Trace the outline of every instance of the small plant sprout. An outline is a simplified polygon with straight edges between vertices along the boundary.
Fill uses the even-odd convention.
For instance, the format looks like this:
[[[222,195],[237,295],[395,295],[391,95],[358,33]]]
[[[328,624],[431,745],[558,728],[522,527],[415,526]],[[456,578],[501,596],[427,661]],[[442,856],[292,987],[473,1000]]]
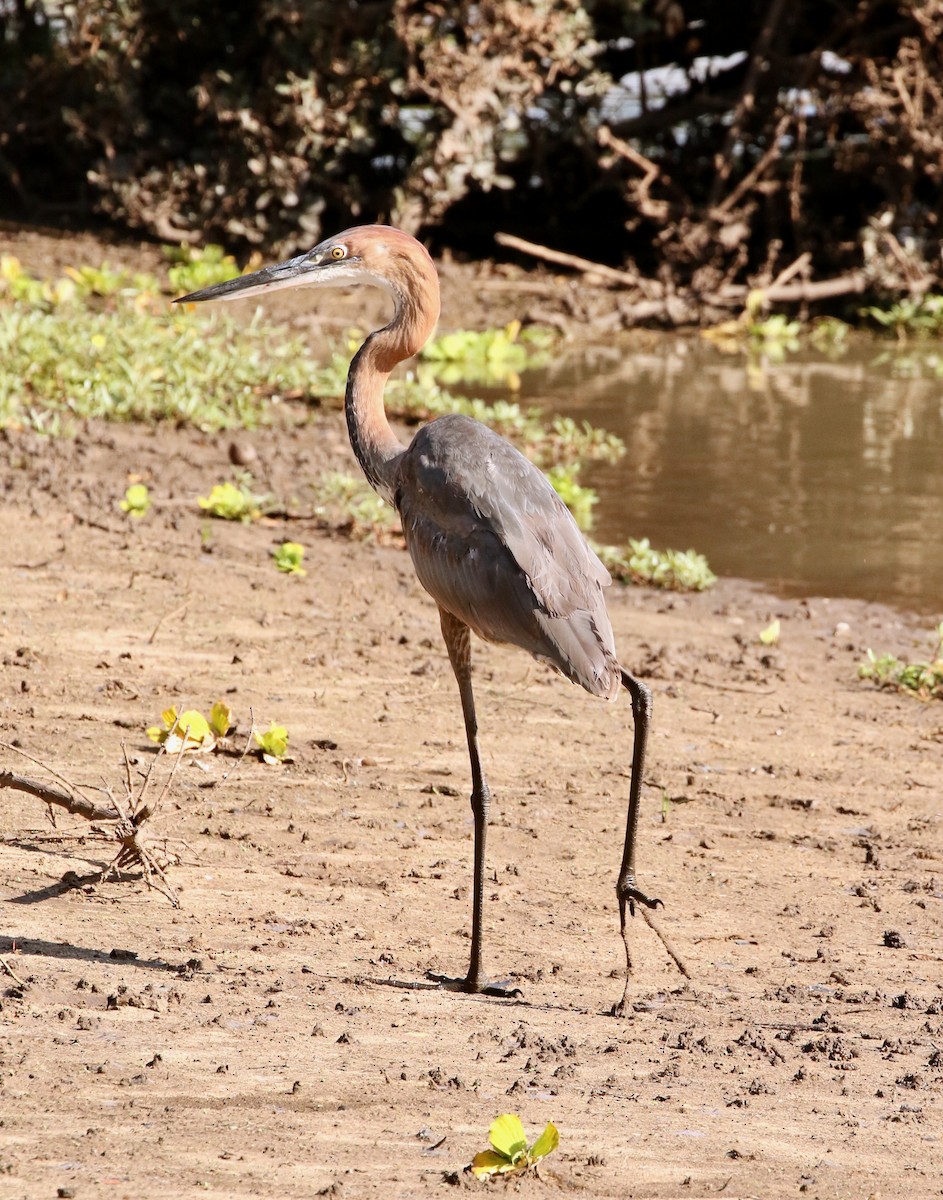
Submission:
[[[492,1149],[483,1151],[476,1155],[469,1168],[477,1178],[487,1178],[496,1174],[521,1173],[536,1165],[540,1160],[557,1148],[559,1141],[559,1133],[554,1123],[548,1123],[533,1145],[528,1147],[525,1133],[518,1115],[504,1114],[495,1119],[489,1130],[489,1141]]]
[[[240,521],[246,523],[256,520],[261,516],[261,497],[255,495],[244,481],[241,485],[229,481],[212,486],[209,496],[197,498],[200,508],[217,518],[225,520]]]
[[[272,551],[276,567],[279,571],[289,574],[304,576],[307,572],[302,564],[305,552],[304,546],[296,542],[286,540]]]
[[[147,486],[142,483],[132,483],[127,488],[124,497],[119,503],[119,507],[132,518],[140,519],[148,512],[151,506],[151,500]]]
[[[262,761],[269,765],[277,765],[286,759],[289,736],[286,728],[276,724],[273,720],[270,724],[269,729],[263,732],[255,731],[253,735]]]
[[[187,710],[178,715],[176,706],[169,707],[161,714],[164,725],[151,727],[147,731],[147,736],[171,754],[188,751],[208,753],[214,750],[219,740],[225,737],[232,726],[232,711],[223,701],[218,701],[211,710],[209,720],[196,710]]]
[[[878,655],[869,647],[866,661],[858,666],[859,678],[872,680],[877,686],[891,688],[910,693],[923,700],[943,700],[943,621],[934,632],[938,643],[931,662],[905,663],[892,654]]]
[[[765,646],[773,646],[778,644],[780,638],[781,628],[781,623],[779,618],[775,618],[770,624],[759,632],[759,640]]]

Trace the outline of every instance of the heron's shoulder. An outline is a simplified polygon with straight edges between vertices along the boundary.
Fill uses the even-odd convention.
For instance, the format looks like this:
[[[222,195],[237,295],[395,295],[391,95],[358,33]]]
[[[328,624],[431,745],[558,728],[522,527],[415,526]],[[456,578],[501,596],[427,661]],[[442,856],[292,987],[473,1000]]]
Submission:
[[[489,498],[488,508],[504,499],[510,503],[525,491],[533,501],[556,510],[557,497],[543,473],[513,445],[489,427],[470,417],[460,414],[445,414],[428,423],[417,432],[403,457],[401,471],[402,478],[415,486],[431,489],[439,493],[456,491],[471,500]]]
[[[508,441],[488,426],[473,418],[463,414],[453,413],[439,416],[419,428],[406,453],[412,457],[421,455],[452,458],[459,457],[480,459],[485,455],[514,456],[523,457]]]

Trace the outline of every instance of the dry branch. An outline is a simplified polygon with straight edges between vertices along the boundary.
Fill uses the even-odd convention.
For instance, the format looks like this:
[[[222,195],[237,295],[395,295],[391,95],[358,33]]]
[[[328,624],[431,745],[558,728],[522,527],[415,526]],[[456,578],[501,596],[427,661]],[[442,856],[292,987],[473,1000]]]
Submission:
[[[55,786],[7,771],[0,771],[0,788],[9,788],[33,795],[46,803],[63,808],[72,815],[80,816],[89,821],[115,821],[119,816],[112,804],[107,807],[97,805],[83,797]]]
[[[710,190],[709,203],[713,207],[720,199],[720,194],[732,170],[734,149],[740,139],[745,121],[754,110],[758,83],[767,63],[767,57],[777,29],[786,7],[785,0],[772,0],[765,20],[756,39],[749,57],[749,65],[739,100],[728,128],[723,148],[715,160],[715,174]],[[771,143],[771,149],[775,144],[775,138]]]
[[[47,767],[64,784],[65,788],[6,770],[0,770],[0,789],[8,788],[34,796],[48,805],[53,805],[90,821],[112,823],[111,836],[119,847],[115,856],[101,874],[100,879],[104,880],[111,874],[130,867],[141,866],[146,884],[161,892],[177,908],[179,902],[162,866],[147,843],[144,826],[154,814],[174,778],[181,756],[178,754],[156,804],[145,803],[144,799],[158,755],[151,763],[145,775],[138,796],[134,796],[131,784],[130,764],[125,754],[126,790],[124,812],[107,788],[103,789],[108,797],[108,805],[99,804],[81,795],[76,787]],[[11,750],[35,761],[40,762],[16,747],[0,742],[0,747]]]
[[[498,232],[495,236],[495,240],[502,245],[560,265],[566,266],[587,273],[592,273],[611,282],[635,288],[639,287],[640,281],[638,277],[626,272],[567,253],[533,243],[514,235]]]
[[[791,281],[796,274],[807,269],[812,258],[806,251],[779,274],[769,286],[756,288],[745,284],[724,284],[715,291],[703,293],[690,288],[668,293],[661,281],[633,274],[531,242],[507,233],[499,233],[494,236],[500,244],[544,260],[589,274],[594,274],[612,284],[618,284],[639,298],[620,305],[623,316],[637,322],[656,320],[675,326],[699,323],[712,308],[743,307],[751,293],[762,292],[765,303],[806,303],[865,293],[874,282],[865,270],[856,270],[828,279]],[[926,275],[918,279],[883,282],[883,289],[919,294],[933,286],[933,278]]]

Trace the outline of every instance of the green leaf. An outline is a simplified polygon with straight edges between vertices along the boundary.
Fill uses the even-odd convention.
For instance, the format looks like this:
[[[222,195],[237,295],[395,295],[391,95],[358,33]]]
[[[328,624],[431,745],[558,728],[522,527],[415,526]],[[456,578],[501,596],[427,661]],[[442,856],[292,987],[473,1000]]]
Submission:
[[[138,519],[144,516],[151,506],[151,502],[148,489],[145,484],[137,483],[129,486],[126,490],[124,498],[119,503],[120,508],[131,516]]]
[[[221,484],[214,485],[208,497],[198,497],[199,506],[211,515],[221,519],[247,522],[258,519],[261,514],[258,497],[254,496],[246,487],[239,487],[228,481]]]
[[[196,751],[209,752],[215,749],[216,737],[205,717],[196,710],[188,710],[178,715],[174,705],[161,713],[165,728],[151,727],[147,730],[147,736],[164,747],[168,753],[173,754],[183,751]]]
[[[477,1178],[486,1178],[492,1175],[515,1170],[515,1164],[503,1156],[491,1150],[487,1150],[478,1153],[472,1161],[470,1169]]]
[[[772,621],[770,625],[760,631],[759,636],[761,643],[767,646],[775,645],[779,641],[781,629],[781,621],[777,618]]]
[[[504,1114],[497,1117],[492,1124],[489,1131],[489,1141],[494,1150],[512,1163],[516,1162],[520,1156],[526,1152],[527,1146],[526,1136],[520,1118],[513,1114]]]
[[[268,730],[264,732],[254,731],[253,736],[264,762],[270,765],[275,765],[286,756],[289,736],[286,728],[278,725],[273,720]]]
[[[303,576],[307,573],[302,564],[305,552],[304,546],[296,542],[286,541],[272,551],[277,569],[281,572]]]
[[[530,1149],[528,1157],[533,1164],[556,1149],[559,1144],[559,1133],[556,1127],[552,1122],[548,1122],[544,1130]]]
[[[209,723],[213,731],[220,737],[225,737],[232,725],[232,709],[222,701],[217,701],[213,706],[211,710]]]

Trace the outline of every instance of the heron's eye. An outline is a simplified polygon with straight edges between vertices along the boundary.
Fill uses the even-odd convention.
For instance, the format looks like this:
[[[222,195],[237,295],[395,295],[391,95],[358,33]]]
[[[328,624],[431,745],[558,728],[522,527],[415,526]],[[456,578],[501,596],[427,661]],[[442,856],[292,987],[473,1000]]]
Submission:
[[[347,252],[344,246],[336,245],[331,250],[331,257],[335,260],[339,260],[345,257]]]

